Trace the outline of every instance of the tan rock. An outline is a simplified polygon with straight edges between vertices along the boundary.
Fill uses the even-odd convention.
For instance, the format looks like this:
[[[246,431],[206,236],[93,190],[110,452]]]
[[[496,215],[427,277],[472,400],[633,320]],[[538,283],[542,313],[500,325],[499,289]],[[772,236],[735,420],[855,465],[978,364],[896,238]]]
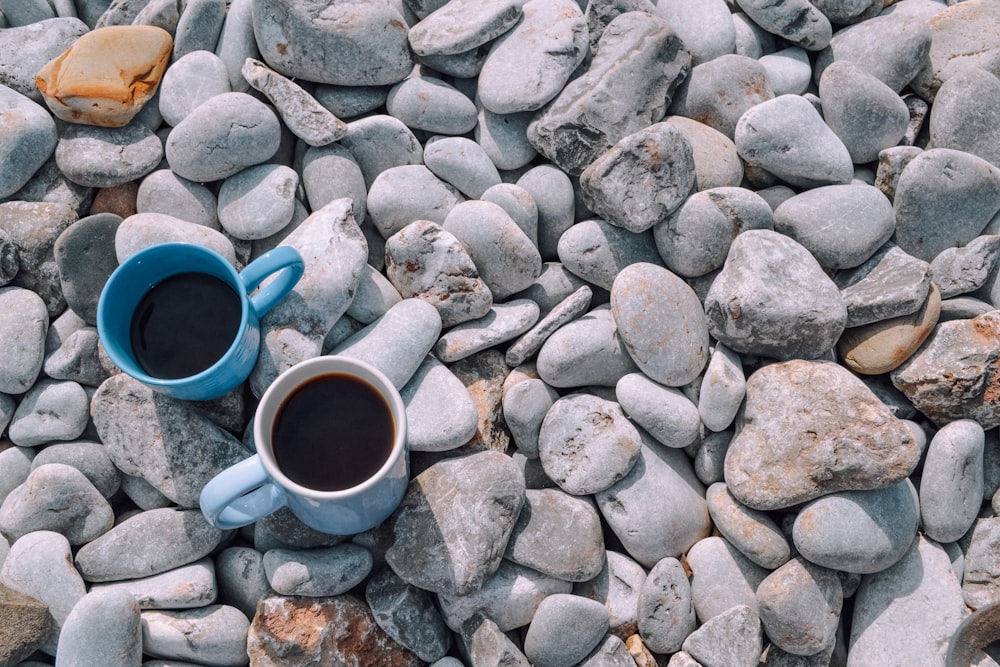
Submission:
[[[47,105],[57,117],[68,122],[109,127],[124,127],[154,95],[170,59],[172,51],[172,38],[168,32],[155,26],[128,25],[98,28],[82,35],[70,48],[44,66],[36,77],[35,82]]]
[[[90,212],[91,215],[107,212],[115,214],[124,219],[137,213],[137,207],[138,181],[130,181],[116,186],[98,189],[95,194]]]
[[[48,609],[48,605],[36,599],[0,584],[0,640],[0,665],[14,665],[27,658],[44,643],[49,634],[52,622]]]
[[[913,355],[932,332],[940,317],[941,301],[939,289],[932,283],[931,290],[924,305],[914,313],[846,329],[837,344],[838,354],[848,368],[860,374],[873,375],[887,373],[897,368]]]

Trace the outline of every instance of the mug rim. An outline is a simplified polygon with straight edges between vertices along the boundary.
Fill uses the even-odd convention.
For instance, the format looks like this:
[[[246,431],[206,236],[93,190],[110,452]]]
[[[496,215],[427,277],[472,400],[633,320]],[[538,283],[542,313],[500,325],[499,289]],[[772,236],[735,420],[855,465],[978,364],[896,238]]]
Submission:
[[[269,385],[260,399],[254,414],[253,435],[257,454],[267,473],[276,484],[298,497],[318,501],[326,501],[350,498],[364,493],[382,482],[386,474],[396,466],[400,458],[406,455],[406,437],[407,431],[405,407],[400,393],[385,374],[368,362],[347,356],[326,354],[301,361],[282,372]],[[319,376],[334,373],[345,373],[368,383],[385,401],[393,420],[394,434],[391,451],[381,466],[369,477],[360,483],[344,489],[325,491],[302,485],[289,478],[278,465],[274,456],[270,427],[284,400],[307,381]],[[269,427],[264,433],[262,414],[266,410],[270,410]]]
[[[107,332],[111,329],[108,313],[109,303],[107,287],[114,280],[121,280],[124,273],[134,269],[135,264],[158,254],[174,252],[180,249],[207,257],[222,267],[228,278],[227,283],[241,301],[241,320],[236,335],[223,355],[210,366],[195,374],[176,378],[161,378],[147,374],[131,356],[120,353],[120,345],[112,346],[104,345],[104,349],[113,363],[121,370],[145,385],[172,389],[198,383],[217,372],[218,367],[226,363],[238,347],[248,323],[250,314],[250,300],[245,290],[241,289],[240,275],[227,259],[215,250],[199,244],[183,241],[169,241],[148,246],[131,255],[114,270],[106,282],[99,297],[97,313],[97,330],[102,343],[108,338]],[[206,273],[202,271],[194,271],[182,266],[158,278],[156,283],[145,290],[144,295],[157,284],[168,278],[185,273]]]

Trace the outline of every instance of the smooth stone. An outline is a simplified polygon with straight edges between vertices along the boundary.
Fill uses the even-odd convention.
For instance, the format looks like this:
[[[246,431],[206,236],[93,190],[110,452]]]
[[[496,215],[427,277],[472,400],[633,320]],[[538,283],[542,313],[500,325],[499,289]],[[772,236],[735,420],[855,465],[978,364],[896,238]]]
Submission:
[[[1000,80],[992,73],[977,67],[963,67],[950,76],[941,85],[934,99],[930,114],[928,127],[933,147],[959,150],[976,155],[995,165],[1000,164],[1000,152],[993,147],[1000,137],[997,133],[997,105],[1000,100]]]
[[[758,25],[737,7],[733,6],[734,11],[731,16],[733,22],[735,34],[735,53],[756,59],[776,51],[775,36]]]
[[[52,621],[48,611],[48,605],[34,598],[0,584],[0,614],[5,620],[5,627],[0,645],[0,659],[6,664],[32,666],[29,661],[22,662],[43,645],[50,633],[52,626]]]
[[[774,645],[789,653],[806,656],[817,654],[833,646],[838,629],[843,598],[842,585],[836,571],[818,566],[804,559],[796,557],[778,568],[762,581],[757,589],[757,606],[764,632]]]
[[[356,118],[377,109],[385,104],[387,94],[390,86],[386,85],[370,86],[340,86],[320,83],[316,85],[313,94],[317,101],[337,117],[343,119],[349,119]]]
[[[588,286],[584,285],[555,306],[530,329],[517,339],[507,350],[505,357],[508,364],[512,367],[518,366],[538,352],[549,336],[567,323],[577,318],[590,308],[592,296],[592,291]]]
[[[681,450],[664,447],[640,431],[641,443],[638,459],[625,476],[606,489],[597,493],[595,498],[602,515],[629,554],[645,567],[651,567],[664,557],[678,557],[710,532],[710,520],[704,496],[704,488],[695,475],[690,461]],[[660,505],[647,503],[652,496],[674,509],[668,513],[659,511]]]
[[[690,579],[692,602],[699,622],[703,624],[735,607],[746,605],[756,610],[757,605],[755,591],[770,572],[750,560],[724,538],[712,535],[700,540],[687,551],[686,561],[691,572]]]
[[[43,98],[35,83],[35,76],[44,65],[64,52],[80,37],[90,29],[85,23],[75,16],[52,17],[14,27],[7,26],[0,35],[0,51],[11,54],[17,54],[17,58],[0,64],[0,84],[10,88],[38,103],[43,103]]]
[[[416,654],[420,659],[431,663],[444,658],[452,644],[452,637],[433,601],[432,595],[428,592],[406,583],[393,573],[391,569],[384,568],[369,579],[365,587],[365,598],[378,625],[395,640]]]
[[[479,590],[465,595],[440,594],[436,596],[444,620],[451,629],[459,633],[463,625],[479,614],[489,617],[503,633],[529,624],[540,602],[550,594],[569,594],[574,586],[570,582],[547,575],[528,567],[517,564],[507,559],[503,559],[495,573],[487,579]]]
[[[249,618],[253,618],[259,599],[265,596],[269,586],[263,566],[263,554],[257,550],[249,547],[232,546],[224,549],[217,554],[214,561],[215,577],[218,590],[218,600],[222,603],[238,608]]]
[[[52,248],[59,274],[60,285],[68,306],[88,324],[95,325],[99,297],[104,284],[118,265],[117,257],[113,251],[115,235],[122,219],[113,213],[102,213],[82,218],[61,233]]]
[[[734,238],[744,231],[755,229],[773,229],[775,223],[772,209],[759,194],[741,187],[719,187],[702,190],[691,195],[671,214],[653,227],[653,236],[657,251],[668,268],[680,276],[690,278],[705,275],[723,266]]]
[[[882,192],[873,186],[862,184],[820,186],[803,192],[784,201],[774,210],[774,230],[793,239],[809,250],[824,269],[837,270],[856,267],[868,260],[893,235],[895,220],[892,205]]]
[[[714,525],[730,544],[755,563],[766,569],[775,569],[787,562],[791,553],[790,546],[780,528],[768,514],[742,505],[728,490],[723,482],[715,482],[706,491],[706,503]]]
[[[73,440],[82,435],[86,428],[89,416],[89,397],[81,385],[75,382],[54,380],[46,378],[39,381],[23,396],[8,427],[8,436],[14,444],[27,447],[36,446],[52,442]]]
[[[414,64],[407,40],[407,26],[401,13],[390,3],[346,2],[331,8],[320,2],[303,3],[285,0],[275,3],[254,0],[252,4],[253,32],[262,58],[272,69],[288,78],[337,85],[381,85],[394,84],[408,75]]]
[[[615,396],[628,417],[664,446],[675,448],[683,448],[695,443],[699,435],[700,423],[697,408],[679,389],[658,384],[643,373],[631,373],[622,377],[615,386]]]
[[[339,595],[350,590],[367,578],[373,567],[372,553],[363,547],[350,542],[334,546],[309,550],[271,549],[264,554],[263,566],[272,590],[281,595],[319,597]]]
[[[20,268],[19,250],[8,233],[4,231],[0,230],[0,287],[5,286],[11,282],[16,276]]]
[[[746,380],[741,360],[738,354],[721,343],[716,344],[702,378],[698,396],[697,411],[703,425],[712,432],[720,432],[732,425],[745,396]]]
[[[911,403],[934,423],[941,426],[958,419],[974,419],[985,429],[995,428],[1000,422],[1000,411],[997,404],[996,385],[1000,378],[995,378],[992,370],[997,354],[993,341],[1000,330],[1000,313],[991,311],[972,319],[954,320],[939,324],[918,351],[890,374],[893,385],[905,394]]]
[[[63,535],[50,531],[34,531],[11,544],[10,549],[0,568],[0,584],[35,599],[48,606],[48,613],[51,618],[51,627],[41,647],[42,651],[54,656],[61,630],[75,604],[86,594],[86,585],[74,565],[70,544]]]
[[[588,219],[573,225],[559,237],[557,251],[559,261],[570,271],[588,283],[610,290],[617,275],[627,266],[638,263],[663,264],[656,249],[652,231],[648,230],[637,234],[601,219]]]
[[[963,418],[944,425],[931,439],[926,451],[920,481],[919,502],[922,531],[927,537],[942,544],[957,541],[972,527],[978,517],[983,498],[983,454],[985,439],[983,427],[973,420]]]
[[[615,635],[608,634],[600,644],[582,661],[578,663],[578,667],[631,667],[636,664],[625,642]]]
[[[681,562],[674,557],[666,557],[655,564],[650,570],[640,589],[638,604],[638,631],[647,647],[654,652],[668,654],[677,652],[685,639],[696,629],[697,621],[693,605],[690,582]]]
[[[349,122],[347,134],[338,143],[348,150],[355,159],[362,172],[366,188],[370,188],[378,175],[389,168],[397,166],[422,164],[424,151],[422,145],[411,130],[399,119],[383,114],[374,114]]]
[[[834,279],[846,304],[848,316],[845,325],[852,328],[915,313],[927,304],[931,290],[932,272],[928,263],[905,252],[894,244],[886,244],[860,265],[850,270],[838,273]]]
[[[1000,573],[995,556],[996,550],[1000,541],[1000,519],[993,517],[978,519],[973,526],[967,547],[964,553],[964,570],[962,576],[962,591],[964,602],[974,610],[1000,601]]]
[[[7,353],[0,368],[0,391],[9,394],[21,394],[32,387],[41,370],[44,358],[44,347],[45,333],[49,325],[49,319],[44,301],[33,291],[19,287],[9,286],[0,289],[0,342]]]
[[[490,202],[476,201],[466,201],[457,205],[449,212],[441,226],[446,231],[452,234],[462,243],[476,267],[480,277],[487,284],[495,301],[500,301],[528,287],[541,273],[541,257],[533,243],[501,207]]]
[[[467,594],[479,589],[496,569],[524,501],[524,481],[516,465],[504,454],[493,451],[482,451],[462,458],[439,461],[413,479],[399,508],[380,528],[388,539],[385,557],[388,564],[403,580],[426,590],[440,593]],[[472,532],[466,530],[471,521],[483,529]]]
[[[0,158],[6,166],[0,180],[0,198],[5,198],[16,193],[30,182],[32,177],[53,153],[57,146],[58,138],[55,123],[45,109],[28,97],[5,85],[0,85],[0,121],[5,129],[3,139],[0,143]]]
[[[908,476],[917,465],[920,455],[913,434],[868,387],[847,370],[833,362],[795,360],[762,367],[748,378],[746,400],[742,419],[743,427],[733,440],[726,457],[725,477],[729,490],[740,502],[754,509],[769,510],[787,507],[838,491],[882,489]],[[852,442],[850,450],[839,443]]]
[[[496,623],[483,614],[478,614],[463,625],[458,636],[459,644],[464,652],[474,664],[484,663],[488,664],[509,665],[513,667],[531,667],[530,663],[517,644],[503,632],[499,628]]]
[[[708,326],[701,303],[693,289],[680,278],[668,270],[654,264],[636,263],[625,267],[615,278],[611,291],[611,308],[621,337],[630,355],[640,369],[651,379],[661,384],[676,387],[686,385],[698,376],[708,361],[709,351]]]
[[[334,535],[319,531],[302,522],[290,509],[284,507],[267,515],[255,523],[253,529],[253,544],[255,549],[262,553],[278,548],[293,549],[310,549],[337,545],[345,541],[349,536]]]
[[[656,5],[649,0],[605,0],[598,2],[586,3],[585,15],[588,25],[590,57],[594,55],[597,51],[599,40],[607,26],[619,15],[631,11],[640,12],[652,15],[656,14]]]
[[[220,57],[208,50],[199,50],[188,54],[174,61],[164,74],[158,93],[159,110],[165,122],[172,126],[177,125],[201,104],[217,95],[232,92],[225,62]]]
[[[746,605],[738,605],[706,621],[686,639],[682,645],[683,650],[700,664],[709,666],[718,665],[728,665],[734,667],[753,667],[758,664],[763,648],[763,640],[761,622],[754,607]]]
[[[605,553],[600,517],[593,503],[586,499],[570,495],[557,489],[526,489],[525,502],[513,529],[505,551],[506,559],[564,581],[577,582],[588,581],[599,574],[604,565]]]
[[[479,198],[496,204],[503,208],[533,242],[537,247],[537,206],[529,193],[519,186],[513,183],[500,183],[490,187],[481,194]]]
[[[531,168],[517,179],[516,184],[527,191],[535,202],[538,210],[538,218],[537,247],[544,260],[549,261],[557,257],[557,247],[562,234],[575,223],[575,197],[573,185],[568,175],[552,164],[543,164]]]
[[[609,627],[608,611],[600,602],[570,594],[553,594],[542,600],[525,634],[524,645],[525,656],[537,667],[570,667],[584,658],[601,642]]]
[[[590,291],[592,300],[602,299],[606,302],[609,294],[601,291],[569,271],[560,262],[543,262],[542,273],[530,286],[513,296],[517,298],[529,298],[538,304],[543,317],[549,315],[558,306],[577,294],[581,293],[581,288],[586,287]]]
[[[92,584],[91,593],[101,592],[106,594],[127,595],[134,600],[139,609],[175,609],[200,608],[214,603],[218,596],[218,587],[216,581],[216,568],[211,558],[206,557],[193,563],[151,576],[124,581]]]
[[[383,237],[387,240],[412,223],[425,221],[440,224],[460,200],[460,196],[425,165],[402,165],[386,169],[377,176],[368,191],[367,204],[368,218]]]
[[[37,531],[53,531],[65,535],[72,545],[86,544],[107,532],[114,524],[114,514],[108,502],[80,471],[69,465],[58,463],[52,463],[33,469],[25,481],[7,495],[0,507],[0,530],[10,539],[15,541],[26,534]]]
[[[505,384],[502,401],[504,417],[518,451],[529,458],[538,459],[538,439],[542,422],[547,412],[559,397],[558,392],[538,378],[525,378]]]
[[[143,510],[163,508],[173,506],[173,502],[141,477],[124,474],[122,476],[121,490],[137,507]]]
[[[910,482],[904,480],[885,488],[863,491],[845,491],[824,496],[807,504],[799,511],[792,528],[792,539],[799,554],[813,563],[836,570],[861,574],[870,574],[884,570],[903,557],[916,535],[920,512],[916,490]]]
[[[806,0],[797,0],[775,4],[760,0],[737,0],[736,5],[752,20],[767,31],[785,39],[792,43],[810,51],[818,51],[827,46],[831,39],[833,30],[830,20],[814,5]]]
[[[120,487],[121,474],[114,465],[102,444],[88,441],[76,441],[78,442],[52,444],[38,451],[30,461],[32,470],[49,463],[62,463],[78,469],[105,498],[110,499]],[[13,459],[9,462],[14,465]]]
[[[822,103],[824,120],[845,145],[854,163],[867,163],[877,160],[880,151],[897,145],[903,137],[909,125],[910,115],[906,104],[895,91],[876,77],[849,61],[835,61],[825,69],[819,81],[819,93]]]
[[[613,386],[624,376],[639,370],[629,353],[618,331],[614,317],[609,307],[599,306],[554,332],[545,342],[538,353],[537,361],[538,375],[548,384],[557,388],[581,387],[590,385]]]
[[[143,178],[139,185],[136,197],[136,212],[165,214],[220,231],[221,227],[218,220],[218,202],[216,194],[206,186],[178,176],[169,169],[157,169]]]
[[[190,0],[181,9],[174,35],[172,58],[173,63],[189,53],[200,50],[213,50],[218,42],[225,19],[228,7],[225,0]]]
[[[447,55],[465,52],[487,43],[511,29],[522,17],[521,3],[510,0],[491,0],[487,2],[477,2],[473,0],[452,0],[422,18],[418,23],[411,27],[408,36],[411,48],[418,55]]]
[[[712,0],[708,2],[692,3],[672,3],[656,4],[656,14],[668,21],[677,33],[685,47],[691,54],[693,67],[735,52],[735,29],[732,22],[730,8],[724,0]]]
[[[345,198],[351,199],[354,218],[358,221],[364,221],[368,215],[368,189],[360,166],[352,153],[339,143],[332,143],[324,146],[308,148],[303,155],[300,173],[300,185],[303,189],[311,211],[315,211],[338,199]]]
[[[931,261],[930,270],[935,284],[939,288],[942,299],[947,299],[976,291],[985,284],[1000,257],[1000,235],[992,234],[977,237],[963,247],[946,249],[940,253]]]
[[[379,627],[372,612],[362,599],[353,594],[319,598],[282,596],[270,593],[261,599],[259,608],[247,634],[244,627],[242,664],[246,664],[248,657],[252,664],[262,667],[278,667],[287,662],[289,654],[297,655],[295,659],[320,664],[324,659],[336,664],[361,664],[373,660],[401,667],[416,667],[426,664]],[[301,623],[287,623],[290,618],[301,619],[316,629],[310,633],[310,641],[304,644]]]
[[[221,232],[201,224],[190,222],[162,213],[147,212],[135,214],[124,219],[116,228],[114,244],[117,261],[121,263],[141,250],[159,243],[170,242],[185,242],[198,244],[214,250],[235,265],[236,255],[233,242]]]
[[[940,295],[936,285],[932,284],[930,293],[924,305],[913,313],[846,329],[837,344],[837,352],[846,367],[855,372],[867,375],[879,375],[893,371],[915,354],[940,321],[941,303]]]
[[[496,303],[484,317],[459,324],[451,328],[439,338],[433,349],[436,357],[445,363],[450,363],[469,356],[475,353],[515,339],[526,331],[538,321],[539,311],[537,304],[529,299],[515,299],[500,303]]]
[[[380,318],[334,347],[329,354],[349,357],[366,361],[382,371],[397,388],[402,388],[414,374],[427,353],[431,351],[441,332],[441,319],[436,309],[424,300],[410,298],[402,300],[393,306]]]
[[[762,229],[745,231],[733,240],[725,265],[712,283],[704,300],[709,334],[735,351],[783,359],[820,357],[832,348],[843,331],[846,318],[846,307],[835,284],[828,278],[817,261],[807,249],[792,239],[775,231]],[[809,299],[802,299],[803,294],[811,295]]]
[[[121,665],[138,665],[142,660],[143,647],[139,605],[129,593],[119,590],[93,590],[78,601],[66,619],[59,637],[57,655],[60,665],[66,665],[70,667],[97,664],[105,661],[112,655]]]
[[[13,26],[23,26],[34,22],[53,18],[55,16],[54,12],[54,8],[49,2],[39,2],[29,0],[17,3],[9,2],[3,2],[0,10],[4,15],[8,25]]]
[[[906,166],[900,175],[893,203],[896,220],[895,240],[899,247],[910,254],[929,262],[945,249],[965,245],[979,235],[1000,208],[1000,171],[987,161],[972,154],[947,148],[931,148],[914,157]]]
[[[298,174],[289,166],[274,164],[263,164],[249,167],[225,179],[218,190],[218,215],[221,226],[229,234],[237,239],[250,240],[265,238],[279,232],[292,221],[295,205],[295,194],[299,181]]]
[[[703,123],[683,116],[671,115],[663,119],[680,130],[691,146],[694,161],[695,185],[699,191],[714,188],[739,186],[743,179],[744,173],[743,164],[739,157],[734,143],[731,138]]]
[[[691,58],[667,20],[640,12],[627,12],[616,17],[603,31],[597,51],[586,72],[568,83],[547,107],[539,112],[528,128],[528,139],[540,153],[571,175],[580,174],[591,162],[621,139],[662,119],[674,88],[689,70]]]
[[[990,1],[978,0],[960,7],[952,6],[926,19],[931,44],[927,55],[911,82],[914,91],[929,102],[933,102],[943,82],[956,73],[959,67],[969,65],[981,68],[996,75],[1000,73],[1000,44],[997,40],[997,32],[1000,27],[1000,11]]]
[[[265,95],[274,106],[285,126],[296,136],[311,146],[322,146],[341,139],[347,132],[346,124],[329,111],[304,89],[294,82],[271,69],[258,60],[248,58],[241,70],[243,76],[252,87]]]
[[[54,257],[53,247],[60,234],[78,219],[77,211],[68,204],[60,203],[21,201],[0,202],[0,228],[18,248],[19,271],[7,285],[28,288],[43,299],[50,321],[54,319],[67,308],[58,276],[58,266]],[[25,306],[25,313],[33,313],[33,307]],[[15,348],[5,347],[10,352]],[[0,384],[0,391],[6,391]],[[22,393],[23,390],[8,393]]]
[[[601,602],[607,608],[610,624],[609,633],[627,637],[637,632],[638,620],[638,604],[641,588],[646,579],[646,569],[627,555],[618,551],[607,550],[605,566],[597,576],[589,581],[574,583],[572,594]]]
[[[757,60],[745,56],[729,53],[701,63],[692,68],[690,75],[678,87],[669,109],[670,114],[692,119],[710,127],[732,140],[739,119],[745,112],[759,104],[775,97],[765,69]]]
[[[537,155],[537,151],[527,139],[527,128],[534,116],[534,112],[523,112],[508,114],[497,114],[483,107],[480,102],[478,107],[477,123],[473,131],[473,139],[479,144],[498,170],[516,170],[528,166]]]
[[[360,324],[370,324],[387,313],[391,308],[403,299],[390,281],[380,272],[370,265],[366,264],[353,299],[345,314]]]
[[[69,123],[81,123],[106,127],[125,127],[153,96],[169,62],[173,44],[171,34],[157,26],[110,26],[90,31],[82,35],[64,52],[44,65],[37,73],[35,81],[47,105],[56,117]]]
[[[588,31],[585,18],[579,4],[573,0],[559,0],[555,1],[533,0],[522,5],[523,15],[517,24],[492,45],[478,77],[478,94],[483,107],[498,115],[538,110],[560,93],[588,51]]]
[[[734,139],[739,154],[748,166],[761,168],[793,186],[808,188],[831,184],[848,184],[853,176],[853,165],[849,152],[840,139],[825,122],[815,107],[803,97],[796,95],[782,95],[755,105],[741,115],[735,126]]]
[[[854,596],[854,607],[849,638],[847,663],[849,667],[899,661],[909,664],[943,664],[950,638],[967,613],[959,583],[952,571],[949,557],[940,545],[919,534],[903,557],[889,568],[862,578],[861,584]]]
[[[480,199],[483,193],[491,187],[502,183],[497,169],[484,150],[472,140],[464,137],[431,137],[424,146],[423,159],[426,167],[439,178],[454,187],[470,199]]]
[[[454,54],[415,55],[415,60],[418,64],[438,73],[458,79],[474,79],[478,76],[489,53],[490,42],[466,51]]]
[[[457,89],[441,79],[421,72],[410,76],[396,84],[389,91],[386,102],[387,112],[400,120],[410,128],[443,135],[462,135],[471,131],[476,125],[478,113],[474,103]]]
[[[153,132],[135,121],[125,126],[108,128],[74,124],[67,126],[61,135],[55,150],[56,163],[67,178],[78,184],[90,187],[111,187],[139,179],[156,169],[164,155],[163,144]]]
[[[623,138],[593,161],[579,177],[584,201],[589,209],[607,221],[635,233],[640,233],[652,227],[679,207],[695,187],[694,157],[690,144],[682,132],[669,122],[657,123]]]
[[[995,309],[995,307],[991,304],[972,297],[956,297],[942,301],[939,322],[944,322],[957,319],[971,319],[985,313]]]
[[[503,385],[511,370],[504,361],[503,354],[497,350],[489,349],[474,354],[451,364],[449,368],[465,387],[475,406],[477,415],[476,429],[472,437],[465,443],[464,451],[470,453],[488,450],[507,452],[511,444],[509,431],[503,426],[502,401]]]
[[[183,507],[198,507],[202,487],[222,470],[246,458],[248,453],[237,439],[209,419],[189,402],[167,397],[123,374],[118,374],[103,383],[91,400],[92,418],[108,454],[123,473],[142,477],[162,493]]]
[[[195,610],[149,610],[141,612],[141,628],[143,652],[155,658],[177,659],[227,667],[236,667],[247,664],[247,634],[250,628],[250,620],[236,608],[224,605],[209,605]]]
[[[759,64],[766,70],[767,79],[775,96],[790,94],[800,95],[807,92],[812,78],[812,66],[807,51],[797,46],[792,46],[762,55],[758,59]]]
[[[247,167],[267,161],[278,151],[280,140],[280,123],[277,116],[267,105],[246,93],[230,92],[214,96],[192,110],[169,134],[165,146],[165,157],[171,169],[178,175],[191,181],[202,182],[221,180]]]

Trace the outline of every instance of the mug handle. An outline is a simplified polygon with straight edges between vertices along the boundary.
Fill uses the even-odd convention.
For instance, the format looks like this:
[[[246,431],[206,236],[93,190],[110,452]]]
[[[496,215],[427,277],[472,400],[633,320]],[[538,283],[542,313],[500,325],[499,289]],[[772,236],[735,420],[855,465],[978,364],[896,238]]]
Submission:
[[[239,274],[243,282],[248,295],[254,292],[261,283],[270,276],[277,273],[274,280],[250,297],[250,303],[260,318],[268,311],[294,287],[304,273],[304,262],[299,253],[290,246],[279,246],[265,253],[246,266]]]
[[[206,484],[200,495],[200,504],[202,512],[208,522],[220,529],[235,529],[257,521],[284,506],[287,501],[284,491],[269,481],[269,477],[260,460],[259,455],[254,455],[218,473]]]

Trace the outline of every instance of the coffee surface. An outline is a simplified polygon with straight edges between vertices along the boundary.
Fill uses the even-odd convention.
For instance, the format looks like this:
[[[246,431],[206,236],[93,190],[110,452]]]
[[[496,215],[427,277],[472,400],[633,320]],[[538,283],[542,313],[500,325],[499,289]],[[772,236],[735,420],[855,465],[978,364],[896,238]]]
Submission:
[[[390,455],[395,433],[391,412],[384,398],[368,383],[355,377],[341,374],[328,374],[313,379],[300,386],[287,398],[279,409],[272,428],[272,446],[278,467],[294,482],[317,491],[334,491],[347,489],[362,483],[378,471]]]
[[[151,376],[166,379],[176,379],[194,375],[209,368],[227,352],[237,335],[241,320],[241,302],[235,291],[223,281],[208,274],[189,272],[168,277],[149,290],[134,311],[130,328],[130,339],[134,356],[140,367]]]

